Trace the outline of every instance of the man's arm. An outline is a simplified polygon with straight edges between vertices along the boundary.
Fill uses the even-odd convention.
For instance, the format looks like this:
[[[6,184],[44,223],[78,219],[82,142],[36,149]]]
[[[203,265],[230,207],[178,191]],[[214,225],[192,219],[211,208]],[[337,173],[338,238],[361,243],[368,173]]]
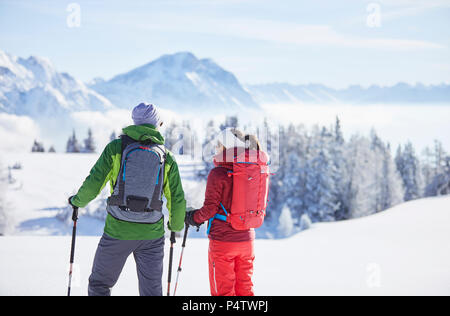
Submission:
[[[186,210],[186,203],[182,186],[181,178],[179,172],[178,166],[172,154],[168,152],[165,166],[164,187],[164,194],[166,198],[167,202],[167,208],[169,212],[169,229],[172,231],[180,231],[183,229]]]
[[[114,140],[106,146],[103,152],[90,172],[89,176],[85,180],[75,196],[71,198],[71,203],[76,206],[80,207],[84,207],[91,201],[96,198],[110,179],[110,175],[113,170],[113,157],[117,152],[118,148],[121,148],[120,140]]]

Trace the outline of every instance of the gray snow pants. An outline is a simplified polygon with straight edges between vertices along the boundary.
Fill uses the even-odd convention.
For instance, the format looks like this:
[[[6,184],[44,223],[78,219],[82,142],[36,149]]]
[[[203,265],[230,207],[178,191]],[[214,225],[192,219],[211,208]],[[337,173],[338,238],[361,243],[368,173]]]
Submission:
[[[133,253],[136,262],[139,284],[139,292],[141,296],[162,296],[162,280],[163,268],[164,246],[164,237],[154,240],[120,240],[112,238],[104,233],[98,245],[93,264],[92,272],[89,278],[88,296],[111,296],[111,289],[116,283],[129,255]]]

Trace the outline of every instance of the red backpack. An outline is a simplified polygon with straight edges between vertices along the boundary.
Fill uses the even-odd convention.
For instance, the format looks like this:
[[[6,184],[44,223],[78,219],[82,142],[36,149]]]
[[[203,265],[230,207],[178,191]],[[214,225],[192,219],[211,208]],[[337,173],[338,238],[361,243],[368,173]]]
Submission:
[[[269,185],[269,175],[268,156],[264,151],[246,150],[239,148],[232,148],[226,152],[226,161],[233,161],[233,171],[229,171],[228,175],[233,177],[233,193],[231,209],[227,211],[221,202],[220,204],[226,215],[217,214],[209,221],[208,234],[213,219],[218,219],[224,221],[229,222],[234,229],[239,230],[247,230],[251,228],[258,228],[263,224],[266,213]]]

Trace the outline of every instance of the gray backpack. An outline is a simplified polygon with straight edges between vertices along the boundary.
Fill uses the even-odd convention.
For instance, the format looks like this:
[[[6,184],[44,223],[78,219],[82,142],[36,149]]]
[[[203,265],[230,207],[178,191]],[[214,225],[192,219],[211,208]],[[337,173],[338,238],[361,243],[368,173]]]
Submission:
[[[121,165],[112,196],[107,199],[107,210],[110,215],[117,219],[129,222],[142,223],[156,223],[163,217],[162,212],[162,200],[163,180],[166,154],[164,147],[153,143],[146,143],[138,142],[126,135],[122,135],[122,156]]]

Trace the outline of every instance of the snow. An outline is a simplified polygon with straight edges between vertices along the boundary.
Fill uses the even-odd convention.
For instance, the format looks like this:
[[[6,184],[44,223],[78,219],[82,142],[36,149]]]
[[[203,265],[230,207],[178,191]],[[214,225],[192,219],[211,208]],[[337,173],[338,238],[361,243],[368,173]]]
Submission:
[[[406,202],[382,213],[357,219],[339,222],[313,224],[311,228],[289,238],[272,240],[258,238],[255,243],[256,254],[254,279],[256,295],[450,295],[450,196]],[[98,156],[97,154],[11,154],[2,157],[3,167],[20,161],[23,169],[11,171],[15,182],[9,185],[6,196],[15,228],[12,235],[0,237],[0,295],[65,295],[67,288],[71,225],[70,221],[62,221],[56,218],[66,204],[66,199],[81,183]],[[72,295],[86,295],[88,279],[95,252],[103,226],[103,221],[92,212],[86,211],[79,219]],[[209,295],[207,260],[208,239],[204,238],[188,238],[178,290],[178,295]],[[179,155],[179,162],[188,204],[198,207],[203,203],[204,183],[195,181],[194,175],[199,163]],[[112,295],[137,295],[137,280],[133,257],[131,255],[114,290]],[[178,241],[174,257],[177,265],[181,248]],[[200,233],[189,232],[191,237],[204,237],[204,226]],[[167,278],[167,267],[162,280],[165,288]],[[169,242],[166,241],[166,268]],[[100,203],[100,198],[92,203]]]

